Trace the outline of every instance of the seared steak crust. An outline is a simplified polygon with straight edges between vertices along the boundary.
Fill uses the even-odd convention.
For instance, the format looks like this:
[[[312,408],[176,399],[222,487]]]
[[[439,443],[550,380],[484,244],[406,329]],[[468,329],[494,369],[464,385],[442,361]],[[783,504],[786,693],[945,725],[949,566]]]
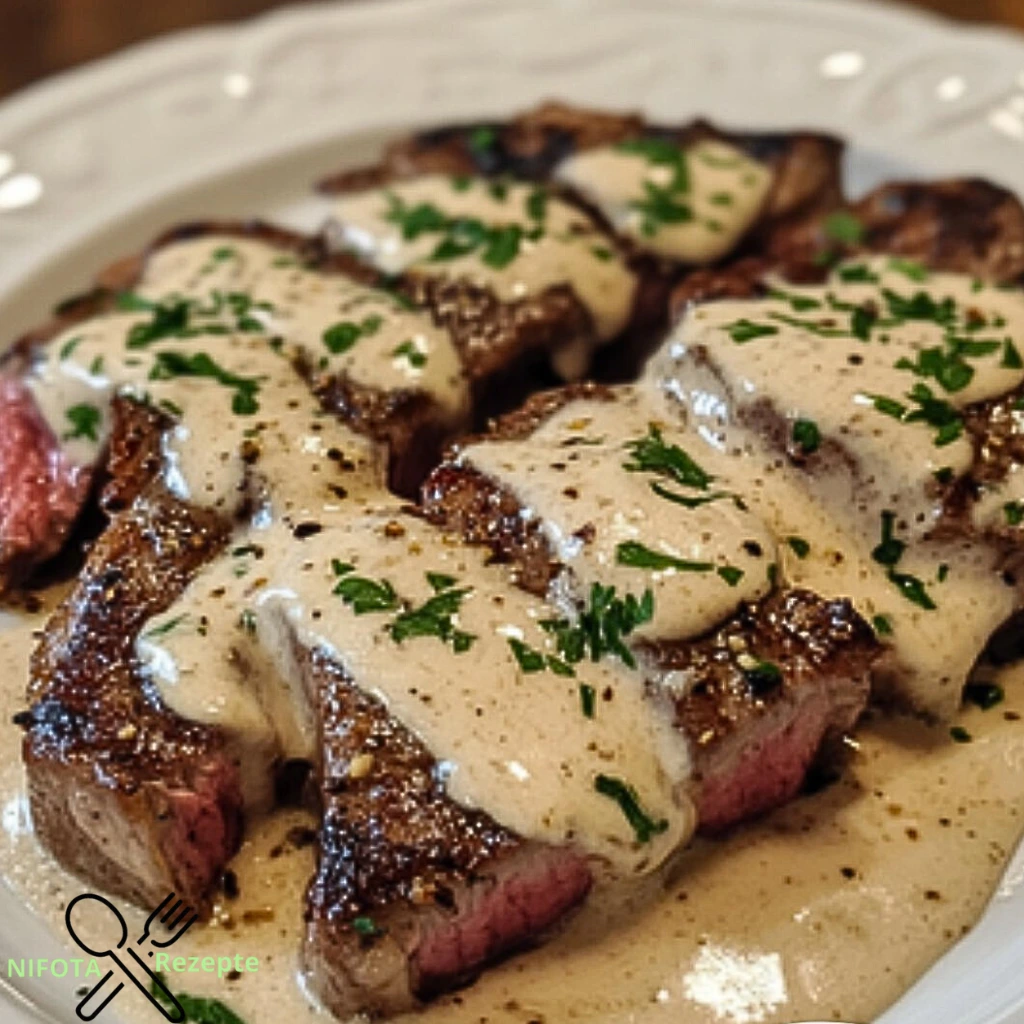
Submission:
[[[324,809],[319,865],[308,895],[305,968],[315,993],[342,1019],[360,1011],[385,1015],[410,1008],[417,1000],[468,980],[487,962],[537,940],[586,895],[592,881],[585,859],[571,851],[523,841],[481,812],[463,809],[446,797],[441,769],[419,740],[389,716],[380,701],[358,689],[322,651],[301,655],[310,688],[319,693],[323,734],[321,780]]]
[[[826,219],[816,218],[777,234],[768,251],[773,258],[788,263],[812,263],[823,254],[842,255],[858,251],[883,252],[918,260],[934,269],[974,274],[986,280],[1010,284],[1024,277],[1024,207],[1014,194],[983,179],[967,178],[919,182],[890,182],[877,188],[858,201],[844,207],[861,225],[860,239],[850,245],[829,236]]]
[[[154,484],[117,518],[95,546],[72,594],[53,617],[32,659],[28,699],[31,709],[19,718],[26,730],[24,749],[33,819],[39,838],[66,868],[111,892],[152,907],[171,891],[201,907],[208,888],[240,839],[241,795],[235,766],[227,759],[216,731],[182,720],[165,708],[139,672],[134,645],[145,622],[171,605],[195,572],[225,544],[228,526],[210,513],[185,506]]]
[[[868,700],[870,668],[880,652],[872,630],[846,600],[825,600],[804,590],[783,590],[755,604],[744,605],[734,618],[698,641],[646,644],[642,653],[655,670],[682,679],[683,691],[672,701],[676,727],[689,739],[694,758],[698,810],[702,830],[714,832],[787,801],[799,790],[818,756],[832,753],[837,741],[854,726]],[[778,668],[778,673],[742,669],[738,654]]]

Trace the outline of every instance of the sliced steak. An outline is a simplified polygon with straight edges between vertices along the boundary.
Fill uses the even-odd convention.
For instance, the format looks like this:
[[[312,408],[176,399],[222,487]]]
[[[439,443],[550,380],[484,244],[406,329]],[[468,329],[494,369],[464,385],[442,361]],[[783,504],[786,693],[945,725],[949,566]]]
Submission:
[[[33,568],[60,552],[91,490],[92,468],[77,464],[61,450],[60,443],[37,409],[34,399],[22,381],[14,377],[0,376],[0,545],[0,594],[26,577]]]
[[[134,644],[144,623],[171,604],[196,570],[225,544],[229,528],[218,518],[180,504],[155,485],[115,521],[94,547],[77,587],[50,623],[33,657],[28,697],[31,708],[18,719],[25,729],[24,752],[31,809],[37,836],[68,870],[110,892],[153,907],[171,890],[197,908],[204,906],[208,889],[241,840],[242,798],[237,770],[214,731],[182,720],[165,709],[139,673]]]
[[[866,586],[888,556],[901,563],[888,566],[889,581],[907,588],[881,619],[905,624],[887,641],[897,658],[880,679],[880,693],[927,715],[947,718],[955,712],[961,687],[985,644],[1016,607],[1021,519],[1019,403],[1024,387],[1020,382],[1016,299],[1008,287],[1021,280],[1024,208],[1012,194],[979,180],[955,180],[925,184],[898,183],[881,187],[832,222],[822,220],[808,235],[795,235],[777,255],[695,275],[677,289],[672,302],[680,323],[655,371],[714,443],[748,455],[748,475],[767,473],[793,482],[793,494],[807,493],[845,533],[845,566],[861,565],[860,584],[843,564],[822,573],[816,589],[853,597],[870,615],[882,610]],[[773,351],[796,366],[817,366],[822,387],[801,389],[789,371],[771,364]],[[815,441],[808,449],[796,438],[796,421],[815,425]],[[762,305],[739,304],[718,315],[714,303],[732,299],[772,300]],[[898,546],[879,549],[887,516],[898,536]],[[838,290],[851,284],[864,290],[852,305]],[[715,327],[719,316],[740,336],[731,341]],[[787,293],[789,286],[819,285],[827,279],[831,287]],[[691,400],[698,391],[706,397],[699,411]],[[970,276],[939,279],[940,272]],[[790,293],[778,309],[771,303]]]
[[[643,651],[656,674],[680,680],[681,693],[673,701],[677,728],[689,739],[694,755],[697,801],[702,831],[714,833],[789,801],[799,792],[815,763],[824,764],[836,754],[839,741],[854,728],[867,702],[871,667],[880,653],[872,630],[847,601],[823,599],[802,589],[785,589],[756,604],[743,606],[733,619],[698,641],[647,645]]]
[[[336,174],[321,181],[320,188],[331,193],[376,187],[396,180],[427,174],[501,176],[548,182],[565,159],[585,151],[639,139],[666,140],[685,147],[706,139],[722,140],[772,168],[774,179],[756,234],[762,240],[820,210],[834,208],[841,203],[841,159],[843,144],[834,137],[812,133],[729,133],[701,120],[678,126],[654,125],[635,112],[622,114],[573,106],[559,102],[547,102],[508,121],[474,122],[431,129],[391,143],[377,165]]]
[[[137,286],[153,258],[173,246],[203,239],[243,240],[265,243],[300,269],[312,269],[328,278],[337,275],[369,288],[381,283],[380,278],[344,255],[330,255],[314,240],[260,223],[206,222],[181,226],[161,236],[142,254],[121,260],[101,272],[94,291],[63,304],[49,323],[21,338],[0,365],[0,592],[24,580],[36,566],[59,552],[82,511],[96,479],[121,476],[119,468],[106,465],[112,458],[128,458],[128,453],[109,453],[102,447],[86,461],[65,451],[65,442],[47,422],[28,383],[33,367],[59,338],[118,307],[119,297]],[[390,454],[392,483],[400,493],[412,494],[446,438],[465,421],[466,410],[442,409],[432,395],[416,387],[380,388],[355,381],[344,373],[327,373],[313,352],[297,358],[297,366],[326,408],[361,433],[386,446]],[[115,506],[128,504],[112,492],[109,499]],[[156,323],[162,314],[159,308],[153,315]],[[122,444],[131,444],[122,433]]]
[[[484,813],[465,810],[447,798],[437,764],[419,740],[391,718],[378,700],[360,691],[325,655],[314,653],[303,658],[309,685],[320,692],[324,763],[321,772],[324,813],[319,864],[308,897],[304,967],[313,992],[341,1019],[359,1012],[379,1016],[408,1010],[418,1001],[471,980],[487,963],[537,942],[586,896],[592,881],[586,859],[573,851],[525,841],[499,826]]]
[[[918,182],[901,181],[882,184],[858,201],[842,207],[838,218],[817,217],[779,232],[768,249],[770,257],[791,264],[813,264],[860,252],[882,252],[917,260],[934,269],[970,273],[990,281],[1009,283],[1024,277],[1024,207],[1013,193],[982,179],[968,178]]]
[[[676,725],[692,749],[701,829],[715,832],[794,797],[818,755],[832,752],[835,740],[853,727],[867,701],[871,668],[880,652],[872,630],[845,600],[829,601],[805,591],[784,588],[759,601],[741,604],[737,612],[699,639],[642,641],[637,644],[650,674],[652,700],[668,700]],[[556,586],[564,569],[546,537],[539,514],[527,510],[507,484],[484,474],[459,456],[472,444],[464,441],[428,479],[423,488],[423,506],[428,519],[470,543],[488,546],[496,559],[508,562],[518,585],[540,596]],[[534,396],[521,410],[499,420],[481,441],[497,444],[528,437],[556,412],[577,402],[616,402],[622,393],[599,385],[580,385]],[[586,460],[587,444],[574,449]]]

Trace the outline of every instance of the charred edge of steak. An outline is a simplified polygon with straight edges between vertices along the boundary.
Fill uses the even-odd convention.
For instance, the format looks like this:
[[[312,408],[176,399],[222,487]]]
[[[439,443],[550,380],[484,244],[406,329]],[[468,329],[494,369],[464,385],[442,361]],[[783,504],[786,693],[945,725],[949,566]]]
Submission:
[[[589,313],[569,287],[562,285],[548,287],[538,295],[513,302],[503,302],[492,290],[463,279],[435,278],[409,274],[405,289],[414,302],[431,310],[437,322],[449,331],[470,381],[480,382],[504,372],[519,359],[533,355],[539,359],[572,340],[594,338],[594,327]]]
[[[322,651],[299,655],[311,689],[320,693],[323,763],[321,772],[324,808],[319,866],[309,889],[304,966],[315,993],[341,1018],[360,1011],[381,1015],[409,1009],[418,1000],[469,981],[487,963],[536,942],[587,895],[592,879],[585,859],[572,851],[524,841],[479,812],[463,809],[447,797],[435,760],[419,740],[387,714],[381,702],[360,690]]]
[[[241,794],[236,770],[215,730],[186,721],[170,712],[140,674],[135,656],[135,641],[147,620],[168,608],[197,570],[226,544],[229,526],[211,513],[190,508],[153,487],[116,520],[96,544],[76,588],[52,618],[32,659],[23,751],[34,823],[41,841],[73,872],[115,893],[152,906],[172,889],[198,907],[219,870],[238,845],[241,827]]]
[[[577,400],[614,400],[614,393],[602,385],[584,383],[533,394],[519,409],[495,420],[486,434],[464,439],[449,451],[445,460],[428,477],[421,490],[421,504],[424,515],[433,524],[458,535],[468,543],[488,547],[496,560],[510,563],[517,586],[543,597],[560,569],[536,519],[524,518],[519,500],[509,489],[470,466],[459,464],[459,451],[478,440],[499,443],[503,440],[519,440],[530,436],[542,423],[568,404]]]
[[[776,233],[768,250],[773,257],[787,263],[805,265],[864,252],[888,253],[918,260],[932,269],[968,273],[999,283],[1012,283],[1024,279],[1024,207],[1014,194],[980,178],[969,178],[919,182],[893,182],[882,185],[860,200],[845,207],[862,225],[862,238],[852,246],[827,237],[827,220],[818,216]]]
[[[113,422],[105,469],[106,480],[101,492],[100,501],[102,510],[111,517],[129,508],[135,500],[160,473],[164,464],[162,437],[172,424],[170,417],[161,410],[126,397],[115,396],[112,406]]]
[[[643,659],[659,673],[673,672],[683,680],[680,695],[670,700],[675,726],[690,739],[701,830],[714,833],[785,803],[798,793],[817,759],[834,755],[839,739],[853,727],[868,702],[871,671],[881,651],[873,631],[847,600],[826,600],[802,589],[778,591],[758,603],[744,605],[731,620],[696,641],[645,643],[640,648]],[[743,669],[738,658],[748,656],[759,667]]]

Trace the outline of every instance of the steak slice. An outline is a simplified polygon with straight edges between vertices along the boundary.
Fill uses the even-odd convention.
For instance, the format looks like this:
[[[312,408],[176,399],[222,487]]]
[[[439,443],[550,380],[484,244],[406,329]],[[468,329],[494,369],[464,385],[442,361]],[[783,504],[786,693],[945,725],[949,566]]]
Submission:
[[[835,750],[835,741],[853,727],[868,701],[871,668],[881,652],[872,630],[845,600],[827,600],[804,590],[783,588],[756,602],[740,604],[738,611],[703,637],[685,640],[641,641],[637,646],[651,680],[649,688],[653,700],[667,700],[677,729],[686,737],[692,752],[700,826],[713,833],[786,802],[798,793],[811,766]],[[427,519],[468,542],[488,546],[497,560],[508,562],[517,584],[539,596],[547,593],[563,570],[534,513],[527,514],[517,496],[502,482],[484,474],[458,456],[471,442],[463,442],[424,483],[422,502]],[[617,390],[590,383],[536,395],[520,410],[498,421],[482,440],[495,444],[527,437],[556,412],[578,400],[615,402]]]
[[[987,280],[1006,284],[1024,277],[1024,207],[1014,193],[979,178],[956,178],[926,182],[897,181],[881,185],[856,202],[847,204],[841,212],[851,219],[836,238],[835,221],[818,216],[778,232],[767,252],[776,261],[806,265],[863,251],[887,253],[917,260],[931,268],[973,274]]]
[[[61,450],[60,443],[37,409],[34,399],[24,383],[15,377],[0,376],[0,546],[0,595],[27,576],[34,567],[57,554],[63,546],[87,499],[92,484],[92,468],[76,463]]]
[[[126,511],[120,514],[94,547],[76,588],[50,622],[32,659],[28,710],[17,719],[26,730],[23,749],[33,821],[38,837],[66,869],[106,890],[148,907],[157,905],[170,890],[196,908],[205,906],[207,890],[240,841],[242,801],[238,772],[215,731],[183,720],[166,710],[139,672],[134,645],[143,624],[172,603],[196,571],[226,543],[229,525],[211,514],[183,505],[154,484]]]
[[[791,230],[807,216],[841,204],[841,160],[843,144],[834,137],[813,133],[728,133],[701,119],[677,127],[651,123],[636,113],[613,113],[550,100],[507,121],[472,122],[431,129],[391,143],[377,165],[339,173],[320,181],[321,189],[330,193],[375,187],[404,178],[428,174],[501,176],[550,182],[561,162],[580,152],[638,139],[660,139],[686,146],[707,139],[722,140],[771,167],[774,180],[754,234],[762,245],[784,228]]]
[[[143,253],[116,262],[101,273],[92,292],[62,304],[50,322],[20,339],[0,364],[0,592],[23,581],[36,566],[60,552],[86,504],[95,480],[121,475],[108,464],[112,455],[103,449],[85,464],[65,451],[64,442],[47,423],[27,382],[33,365],[58,338],[117,307],[119,297],[139,284],[151,259],[171,246],[203,238],[256,241],[272,247],[298,266],[331,276],[338,275],[369,288],[381,284],[380,278],[347,256],[329,254],[314,240],[258,222],[241,223],[208,221],[181,226],[163,234]],[[465,411],[453,420],[450,410],[442,410],[431,395],[414,387],[385,390],[358,382],[343,374],[325,374],[318,360],[306,354],[297,366],[325,407],[357,431],[388,447],[392,485],[401,493],[413,494],[446,439],[462,422]],[[108,500],[119,501],[113,492]]]
[[[301,656],[309,687],[320,694],[323,763],[320,777],[324,808],[319,864],[308,894],[304,969],[313,993],[342,1020],[356,1013],[388,1015],[412,1008],[416,1002],[471,980],[487,963],[538,941],[588,894],[592,875],[585,859],[574,851],[522,840],[482,813],[461,808],[446,796],[440,768],[419,740],[390,716],[379,700],[359,690],[322,651]]]
[[[744,605],[731,620],[698,641],[646,644],[642,652],[656,675],[680,680],[682,692],[672,700],[677,728],[688,738],[693,752],[697,807],[702,831],[713,834],[789,801],[801,790],[810,771],[833,760],[843,737],[852,731],[868,701],[871,669],[880,652],[872,630],[846,600],[827,600],[802,589],[784,589],[757,603]]]

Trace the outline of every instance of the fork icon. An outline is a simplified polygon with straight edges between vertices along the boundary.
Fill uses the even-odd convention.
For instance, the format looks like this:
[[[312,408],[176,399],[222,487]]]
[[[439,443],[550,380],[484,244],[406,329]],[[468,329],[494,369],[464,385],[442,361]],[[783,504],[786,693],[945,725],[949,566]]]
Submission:
[[[185,1020],[185,1013],[178,1001],[163,982],[147,965],[132,946],[125,948],[128,937],[128,927],[119,910],[108,900],[101,896],[87,893],[78,896],[68,904],[65,914],[66,923],[70,934],[80,948],[96,958],[110,957],[121,971],[172,1024],[182,1024]],[[174,901],[175,893],[171,892],[148,917],[141,935],[134,945],[141,948],[147,941],[155,948],[167,948],[178,940],[198,918],[192,907],[183,904],[182,900]],[[91,949],[76,933],[72,923],[72,910],[80,903],[88,899],[103,905],[116,920],[120,928],[120,938],[114,949],[100,950]],[[97,1007],[86,1007],[102,991],[113,976],[113,970],[109,970],[81,1000],[76,1008],[76,1014],[83,1021],[92,1021],[125,986],[121,980]],[[146,985],[119,955],[123,949],[149,980],[150,984]],[[171,933],[169,938],[162,940],[151,939],[152,931],[157,922]],[[154,956],[152,948],[147,955]]]

